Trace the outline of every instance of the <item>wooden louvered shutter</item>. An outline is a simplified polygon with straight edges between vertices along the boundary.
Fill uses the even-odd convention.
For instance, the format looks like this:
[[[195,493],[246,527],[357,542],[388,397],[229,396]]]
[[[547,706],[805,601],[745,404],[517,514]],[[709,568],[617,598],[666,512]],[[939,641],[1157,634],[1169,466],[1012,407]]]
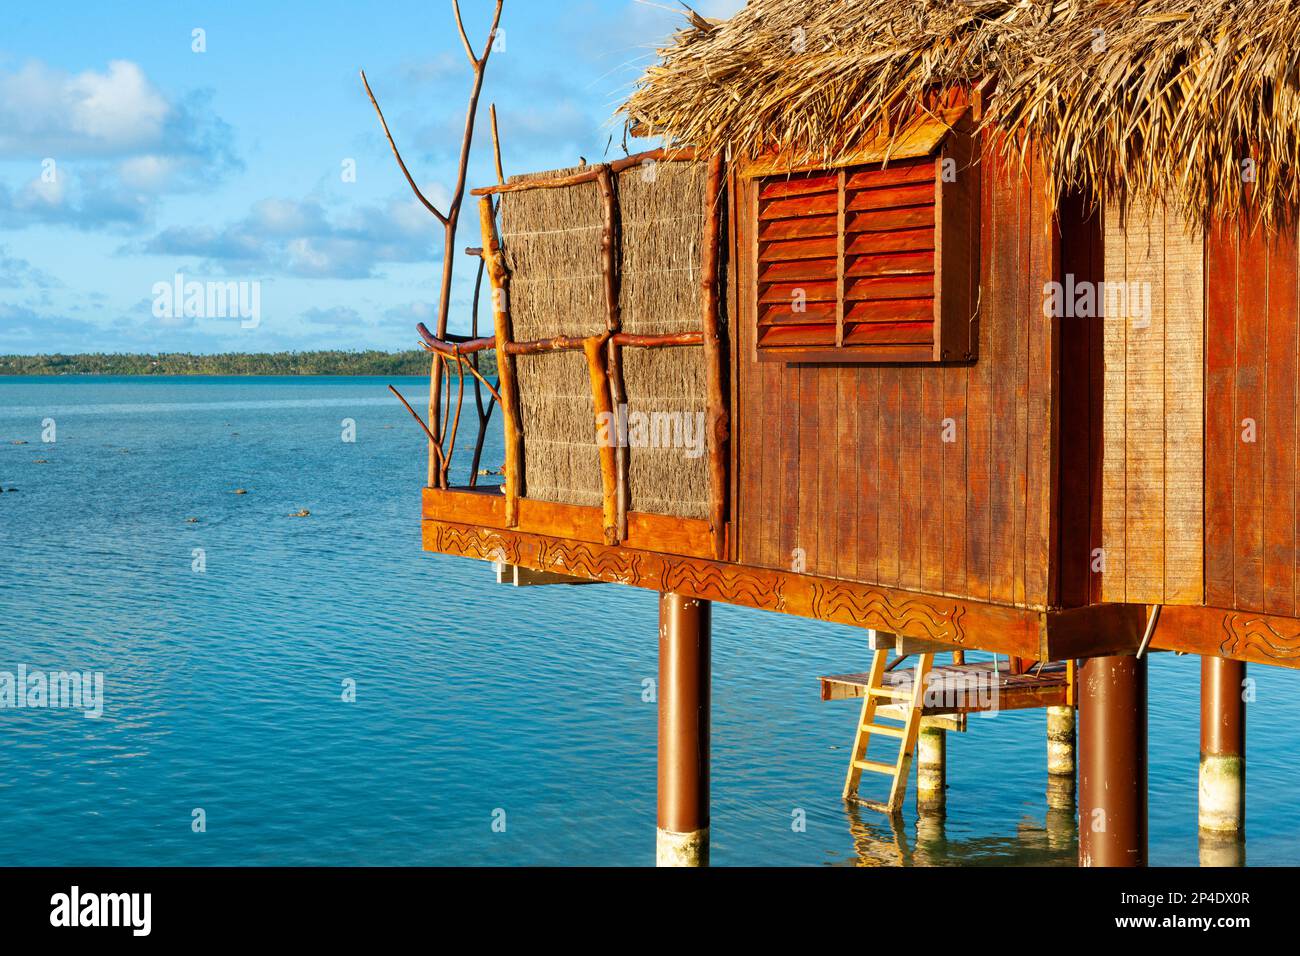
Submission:
[[[970,165],[969,138],[951,137],[945,147],[925,156],[837,169],[763,176],[756,180],[757,350],[760,358],[782,361],[917,362],[971,359],[974,351],[972,328],[978,297],[978,170]]]
[[[758,344],[760,349],[800,346],[835,346],[837,323],[840,174],[833,172],[784,177],[770,177],[759,182],[758,209],[759,262],[758,267]]]

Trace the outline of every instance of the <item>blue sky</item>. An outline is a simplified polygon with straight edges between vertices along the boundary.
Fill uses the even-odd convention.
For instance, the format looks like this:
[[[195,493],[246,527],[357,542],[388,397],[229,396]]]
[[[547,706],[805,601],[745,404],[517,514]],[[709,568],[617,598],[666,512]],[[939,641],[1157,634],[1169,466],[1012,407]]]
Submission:
[[[92,351],[268,351],[281,349],[414,347],[414,323],[433,314],[441,256],[441,227],[414,200],[392,158],[356,72],[364,67],[409,167],[429,198],[439,205],[452,187],[471,73],[454,28],[450,0],[397,0],[369,5],[337,0],[106,3],[74,0],[52,7],[10,3],[0,13],[0,353]],[[656,48],[683,20],[672,0],[505,0],[502,43],[490,60],[481,111],[497,102],[506,174],[572,165],[582,156],[620,155],[621,126],[612,113]],[[179,273],[189,280],[260,282],[261,322],[252,329],[237,318],[155,317],[153,286]],[[461,0],[471,39],[480,48],[488,29],[492,0]],[[472,260],[461,258],[451,329],[466,329]],[[471,170],[470,186],[494,182],[487,129],[482,125]],[[743,0],[702,0],[691,6],[709,16],[727,16],[743,6]],[[476,218],[468,202],[457,248],[478,244]],[[202,29],[206,51],[194,52],[194,29]],[[351,160],[356,181],[342,175]]]

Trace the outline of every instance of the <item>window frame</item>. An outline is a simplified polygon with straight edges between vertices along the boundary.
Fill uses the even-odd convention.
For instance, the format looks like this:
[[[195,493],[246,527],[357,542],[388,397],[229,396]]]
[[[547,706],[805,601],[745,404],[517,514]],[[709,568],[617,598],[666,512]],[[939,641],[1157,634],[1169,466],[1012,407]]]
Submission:
[[[751,355],[755,361],[794,364],[845,363],[871,365],[958,363],[974,361],[977,353],[980,267],[980,185],[979,146],[968,107],[962,106],[917,117],[892,137],[878,135],[874,143],[831,164],[822,160],[786,161],[770,157],[740,163],[737,174],[742,240],[744,317],[752,335]],[[890,164],[930,157],[934,166],[934,303],[932,337],[928,344],[892,346],[887,343],[844,343],[845,309],[846,177],[863,167],[890,168]],[[836,343],[765,347],[759,344],[760,245],[759,240],[760,186],[772,177],[811,174],[837,175],[836,286]],[[959,171],[955,181],[944,182],[944,160],[954,160]]]

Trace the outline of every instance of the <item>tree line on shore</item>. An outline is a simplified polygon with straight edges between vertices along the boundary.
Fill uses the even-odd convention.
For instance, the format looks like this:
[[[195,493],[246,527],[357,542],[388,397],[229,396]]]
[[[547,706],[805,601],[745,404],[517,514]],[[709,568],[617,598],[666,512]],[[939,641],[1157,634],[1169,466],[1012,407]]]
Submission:
[[[378,375],[401,376],[429,374],[430,360],[428,353],[418,350],[396,352],[323,350],[295,352],[198,354],[178,353],[139,354],[99,353],[0,356],[0,375]],[[481,355],[480,366],[485,374],[495,376],[493,354]]]

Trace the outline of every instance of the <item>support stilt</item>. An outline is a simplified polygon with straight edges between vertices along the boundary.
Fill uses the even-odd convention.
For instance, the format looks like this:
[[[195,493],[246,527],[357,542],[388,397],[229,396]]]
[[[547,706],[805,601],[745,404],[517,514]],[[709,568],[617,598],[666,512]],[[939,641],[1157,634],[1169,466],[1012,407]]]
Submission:
[[[1049,706],[1047,710],[1047,767],[1048,771],[1047,806],[1054,810],[1073,810],[1075,803],[1076,780],[1075,773],[1075,709],[1071,706]]]
[[[656,860],[658,866],[707,866],[709,851],[710,602],[682,597],[673,593],[660,594],[658,721],[658,798]]]
[[[946,807],[946,733],[943,729],[922,725],[918,739],[917,762],[918,771],[917,782],[917,803],[919,813],[927,815],[942,815]]]
[[[942,812],[929,812],[922,810],[918,814],[915,831],[916,837],[913,863],[918,866],[934,866],[943,865],[947,856],[946,815]]]
[[[1145,866],[1147,859],[1147,660],[1133,656],[1111,656],[1086,659],[1080,669],[1079,708],[1079,861],[1082,866]]]
[[[1199,825],[1205,842],[1219,850],[1241,838],[1244,833],[1245,796],[1245,705],[1243,691],[1246,670],[1244,662],[1214,657],[1203,657],[1201,669],[1201,737],[1199,779]]]

